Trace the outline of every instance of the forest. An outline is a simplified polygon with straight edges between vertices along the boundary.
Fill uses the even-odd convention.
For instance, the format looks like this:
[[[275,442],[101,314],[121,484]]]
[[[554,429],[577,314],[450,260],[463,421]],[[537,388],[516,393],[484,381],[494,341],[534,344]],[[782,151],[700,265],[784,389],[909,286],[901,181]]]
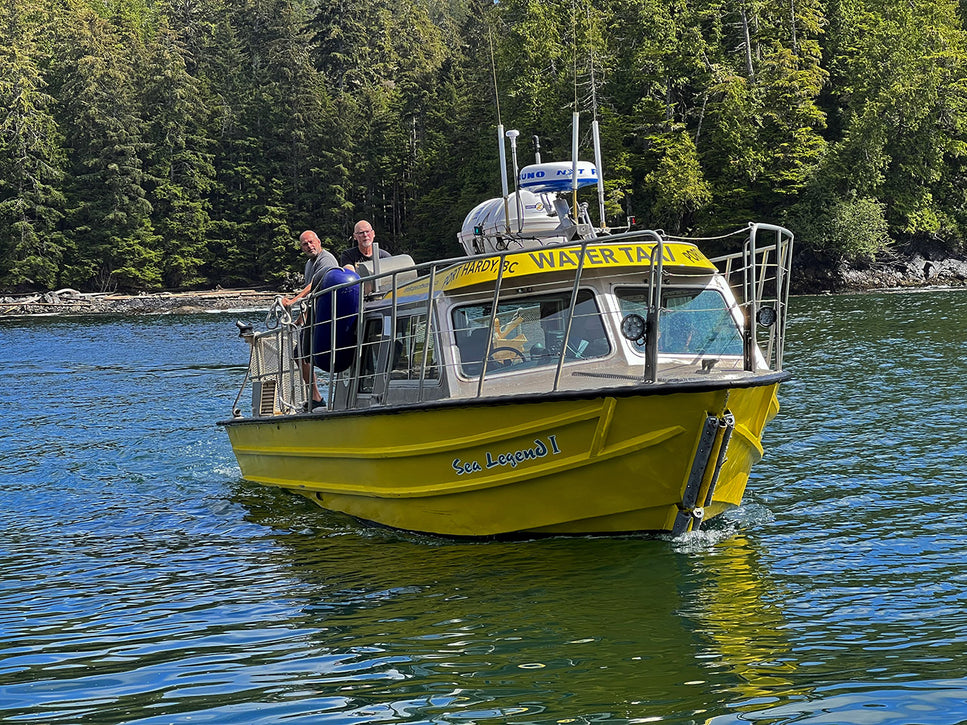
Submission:
[[[957,252],[967,237],[967,46],[962,26],[967,0],[730,0],[74,0],[6,0],[0,13],[0,290],[150,291],[279,284],[302,267],[296,236],[310,227],[336,252],[349,245],[354,221],[370,219],[382,246],[420,261],[460,254],[455,235],[470,208],[501,193],[496,124],[519,130],[522,164],[532,159],[530,138],[538,136],[544,161],[570,158],[572,112],[581,113],[580,156],[592,161],[591,119],[600,123],[608,225],[659,228],[674,234],[715,235],[754,220],[785,224],[796,233],[798,246],[833,259],[871,258],[925,238]]]

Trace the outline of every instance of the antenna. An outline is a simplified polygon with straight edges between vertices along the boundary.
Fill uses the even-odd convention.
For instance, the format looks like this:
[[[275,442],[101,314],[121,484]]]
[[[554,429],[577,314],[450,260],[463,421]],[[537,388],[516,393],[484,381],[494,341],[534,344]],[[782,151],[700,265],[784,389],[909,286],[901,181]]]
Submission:
[[[504,129],[503,124],[498,124],[497,129],[498,140],[502,193],[504,205],[505,232],[510,234],[509,219],[508,197],[509,195],[507,174],[506,159],[506,152],[504,138]]]
[[[574,103],[572,115],[572,210],[575,223],[579,223],[578,199],[577,195],[578,185],[578,158],[579,124],[578,85],[577,60],[577,34],[576,11],[576,0],[572,0],[571,5],[572,36],[573,54],[573,71]]]
[[[575,223],[579,222],[577,197],[578,183],[578,153],[579,131],[579,112],[575,109],[572,115],[572,190],[573,200],[572,209]]]
[[[497,132],[499,148],[499,155],[502,193],[504,206],[505,233],[510,234],[508,197],[509,195],[506,164],[506,152],[504,142],[504,129],[501,119],[499,103],[499,94],[495,62],[495,58],[492,35],[492,28],[488,28],[488,37],[495,97],[495,104],[497,119]]]
[[[600,228],[603,232],[607,227],[605,207],[603,172],[603,163],[601,150],[599,126],[597,115],[597,104],[594,59],[594,49],[592,44],[590,51],[591,92],[592,106],[592,132],[594,148],[595,162],[598,176],[597,183]],[[590,32],[591,23],[590,12],[590,6],[586,6],[587,24]],[[593,35],[589,32],[589,38]]]
[[[522,203],[518,186],[518,180],[517,139],[521,132],[512,129],[507,131],[506,135],[510,142],[511,146],[512,166],[514,173],[515,184],[514,186],[517,210],[517,219],[518,217],[517,231],[521,233],[523,226],[523,216]]]
[[[492,28],[488,28],[488,37],[490,54],[492,69],[492,74],[495,97],[495,105],[498,125],[501,125],[501,117],[499,103],[499,93],[495,62],[495,56],[492,35]]]

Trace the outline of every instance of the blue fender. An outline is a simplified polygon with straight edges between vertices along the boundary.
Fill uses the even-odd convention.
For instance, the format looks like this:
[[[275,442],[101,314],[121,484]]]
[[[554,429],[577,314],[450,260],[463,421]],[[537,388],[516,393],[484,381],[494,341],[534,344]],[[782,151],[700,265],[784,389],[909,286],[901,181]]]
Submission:
[[[315,302],[312,346],[314,366],[324,370],[334,372],[340,372],[350,367],[355,355],[358,313],[360,308],[360,290],[359,285],[348,286],[335,291],[325,292],[326,290],[351,281],[358,281],[359,277],[355,272],[336,267],[326,272],[321,283],[321,292]],[[332,356],[333,327],[335,327],[336,354]],[[335,306],[335,317],[332,313]]]

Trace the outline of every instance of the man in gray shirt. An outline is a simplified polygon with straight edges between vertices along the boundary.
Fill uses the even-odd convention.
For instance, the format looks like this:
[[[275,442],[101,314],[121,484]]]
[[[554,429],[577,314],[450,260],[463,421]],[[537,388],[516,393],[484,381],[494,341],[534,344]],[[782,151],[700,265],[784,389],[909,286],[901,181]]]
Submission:
[[[304,274],[304,288],[294,296],[281,299],[281,305],[288,307],[300,301],[310,293],[316,285],[320,284],[326,272],[339,266],[336,258],[322,247],[322,243],[315,231],[307,230],[300,235],[300,246],[309,258],[306,263]],[[297,322],[303,326],[300,335],[297,357],[300,362],[303,379],[310,387],[311,401],[307,407],[310,411],[325,406],[318,389],[310,357],[312,333],[311,316],[304,311]]]

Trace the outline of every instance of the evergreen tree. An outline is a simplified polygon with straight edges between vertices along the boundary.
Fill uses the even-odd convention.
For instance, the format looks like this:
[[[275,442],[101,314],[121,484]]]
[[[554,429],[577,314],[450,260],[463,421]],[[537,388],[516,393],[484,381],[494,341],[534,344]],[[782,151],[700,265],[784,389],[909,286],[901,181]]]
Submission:
[[[206,257],[203,273],[210,283],[228,286],[235,284],[249,284],[263,279],[263,275],[252,263],[243,211],[254,199],[249,181],[252,177],[250,159],[258,155],[245,127],[244,110],[252,91],[247,78],[249,64],[235,26],[240,18],[218,0],[197,0],[190,13],[174,15],[172,21],[182,17],[182,23],[200,16],[207,19],[210,38],[193,34],[191,44],[195,49],[191,57],[198,69],[198,76],[204,79],[213,116],[212,121],[214,183],[207,195],[210,219],[207,236]],[[184,6],[179,3],[176,7],[183,12]]]
[[[141,154],[145,147],[140,130],[145,126],[139,115],[136,90],[132,83],[140,74],[134,60],[140,51],[138,37],[122,30],[121,35],[84,6],[77,5],[57,32],[58,40],[65,51],[55,65],[60,101],[58,118],[64,129],[70,153],[70,182],[67,187],[68,201],[67,234],[69,255],[63,271],[63,281],[85,288],[134,290],[157,288],[161,283],[159,241],[150,221],[151,207],[145,196]]]
[[[447,54],[440,67],[433,97],[425,99],[421,120],[421,137],[415,161],[415,184],[412,211],[408,218],[408,250],[418,259],[446,258],[464,253],[457,243],[457,234],[467,213],[479,203],[500,193],[500,175],[495,134],[498,120],[494,102],[494,86],[490,57],[492,37],[489,24],[492,5],[484,0],[473,0],[460,26],[453,24],[441,28]]]
[[[849,218],[863,218],[876,228],[884,210],[895,238],[923,235],[940,235],[962,241],[964,234],[965,209],[962,175],[967,148],[965,137],[967,55],[956,3],[945,0],[920,0],[906,5],[872,0],[841,0],[831,5],[830,47],[832,86],[839,134],[807,200],[811,203],[810,217],[847,202],[858,205]],[[820,243],[838,249],[848,245],[848,240],[833,239],[825,232]]]
[[[628,213],[648,227],[715,232],[755,218],[788,223],[805,243],[840,256],[873,255],[892,239],[931,237],[961,244],[967,223],[967,67],[961,0],[728,0],[503,0],[495,4],[480,0],[341,0],[333,5],[294,0],[10,0],[0,16],[0,281],[8,286],[144,289],[212,284],[276,284],[301,265],[294,241],[301,229],[314,228],[335,252],[347,244],[355,220],[369,218],[386,247],[422,259],[455,254],[455,235],[469,209],[500,192],[495,130],[499,121],[521,132],[518,162],[530,163],[529,137],[539,135],[544,160],[565,160],[571,155],[571,112],[581,112],[579,154],[592,158],[591,119],[600,120],[608,220],[616,227]]]
[[[169,27],[167,19],[163,17],[154,35],[149,55],[150,74],[145,85],[145,116],[149,121],[145,136],[150,179],[149,192],[154,226],[161,238],[163,283],[166,288],[191,286],[204,282],[199,272],[205,260],[207,235],[209,223],[207,194],[214,184],[214,169],[209,151],[211,144],[208,134],[210,115],[203,95],[204,85],[187,72],[188,53],[182,37]]]
[[[316,56],[318,67],[332,95],[332,115],[327,134],[325,186],[332,190],[328,211],[337,224],[328,230],[335,239],[347,239],[356,220],[363,217],[373,220],[382,240],[396,252],[408,251],[410,243],[405,234],[421,186],[417,174],[435,160],[437,152],[424,143],[435,134],[429,123],[440,118],[432,109],[438,98],[439,72],[448,55],[441,28],[431,23],[429,9],[422,3],[393,4],[367,1],[347,7],[324,6],[312,22],[317,43]]]
[[[0,132],[0,283],[14,287],[50,288],[54,286],[62,250],[57,225],[62,216],[64,200],[59,188],[63,178],[63,157],[60,132],[51,114],[55,100],[46,92],[42,69],[47,59],[36,37],[41,28],[44,9],[39,3],[28,0],[10,0],[0,15]]]
[[[295,264],[297,252],[294,241],[302,227],[314,226],[312,208],[316,180],[310,177],[315,166],[323,99],[316,72],[312,66],[307,48],[309,41],[304,8],[289,0],[257,0],[246,5],[238,19],[242,21],[239,33],[246,74],[241,79],[247,94],[238,100],[240,143],[236,148],[242,155],[244,176],[238,180],[247,186],[248,203],[238,211],[244,239],[249,246],[245,253],[253,266],[251,276],[272,281],[280,279]]]
[[[497,83],[504,119],[508,128],[518,128],[525,138],[531,134],[539,135],[547,158],[561,160],[571,158],[571,114],[584,109],[576,104],[576,34],[577,12],[570,0],[552,0],[548,2],[533,0],[509,0],[495,6],[493,30],[496,38],[496,61]]]
[[[827,76],[822,66],[819,41],[824,19],[815,0],[763,0],[726,7],[711,1],[701,12],[702,24],[716,28],[717,46],[703,50],[709,83],[703,94],[702,135],[698,143],[704,167],[708,170],[714,201],[702,214],[702,226],[710,230],[736,226],[752,218],[778,222],[815,173],[825,151],[825,116],[816,103]],[[729,55],[729,47],[740,47],[743,53]]]
[[[670,5],[650,0],[630,0],[618,3],[607,37],[611,39],[614,58],[613,82],[605,87],[605,96],[615,102],[612,111],[604,116],[620,129],[620,145],[611,142],[611,150],[620,150],[622,167],[628,169],[625,178],[626,191],[634,202],[635,217],[644,225],[678,233],[692,226],[694,215],[710,202],[710,191],[696,141],[700,136],[708,84],[707,73],[702,60],[709,52],[706,37],[693,32],[691,11],[683,4],[675,2]],[[638,27],[648,29],[637,34]]]

